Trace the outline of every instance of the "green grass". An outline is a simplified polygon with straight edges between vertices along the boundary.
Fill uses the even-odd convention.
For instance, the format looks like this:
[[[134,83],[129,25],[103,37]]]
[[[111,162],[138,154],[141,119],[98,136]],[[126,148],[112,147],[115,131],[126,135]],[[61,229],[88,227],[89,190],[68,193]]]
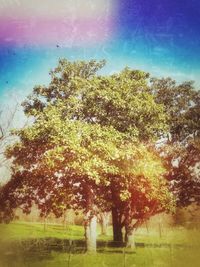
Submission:
[[[1,240],[14,240],[34,238],[42,238],[53,237],[61,239],[71,239],[75,240],[80,239],[84,239],[84,230],[83,226],[75,225],[70,225],[65,228],[61,225],[51,224],[47,224],[44,230],[44,224],[40,223],[22,222],[14,222],[9,224],[0,224],[0,232]],[[162,230],[161,237],[157,230],[151,229],[148,233],[145,228],[140,228],[136,234],[136,242],[143,243],[158,244],[162,243],[175,244],[181,244],[190,243],[193,237],[197,237],[198,235],[200,241],[200,234],[198,230],[188,230],[181,228],[166,228]],[[98,240],[112,240],[112,227],[109,227],[107,236],[100,235],[100,230],[98,227],[97,236]]]
[[[29,244],[30,248],[25,248],[23,253],[13,252],[10,245],[14,241],[20,242],[24,240],[39,239],[50,237],[52,238],[77,240],[84,239],[84,231],[83,226],[71,225],[64,229],[62,225],[47,225],[44,231],[44,225],[39,223],[15,222],[7,225],[0,225],[1,244],[5,245],[4,253],[0,260],[0,267],[86,267],[170,267],[198,267],[200,260],[200,234],[198,230],[188,230],[181,228],[162,229],[161,237],[157,230],[151,229],[148,233],[145,228],[140,228],[136,235],[136,242],[148,244],[170,244],[165,247],[145,247],[143,248],[137,247],[135,251],[123,248],[112,248],[107,246],[99,248],[95,255],[84,253],[84,249],[78,250],[74,250],[70,255],[68,252],[42,249],[34,252],[31,241]],[[112,240],[112,229],[110,226],[108,237],[98,235],[98,240]],[[176,247],[176,244],[187,244],[193,247]],[[98,229],[98,234],[100,233],[100,229]],[[6,247],[6,242],[8,242]]]
[[[80,239],[84,238],[84,230],[82,226],[72,225],[74,226],[67,226],[66,230],[62,225],[46,225],[45,229],[44,230],[44,225],[40,223],[20,222],[14,222],[16,223],[4,224],[0,225],[0,232],[2,240],[14,240],[32,238],[39,238],[54,237],[62,239]]]
[[[16,257],[4,259],[0,259],[0,266],[3,267],[71,267],[137,267],[198,267],[200,258],[198,251],[192,251],[188,249],[180,250],[159,249],[145,248],[139,248],[133,253],[127,253],[126,251],[123,253],[116,253],[115,250],[111,249],[102,253],[97,253],[94,255],[85,253],[79,254],[73,254],[65,253],[53,252],[47,257],[42,259],[36,256],[28,257],[16,258]]]

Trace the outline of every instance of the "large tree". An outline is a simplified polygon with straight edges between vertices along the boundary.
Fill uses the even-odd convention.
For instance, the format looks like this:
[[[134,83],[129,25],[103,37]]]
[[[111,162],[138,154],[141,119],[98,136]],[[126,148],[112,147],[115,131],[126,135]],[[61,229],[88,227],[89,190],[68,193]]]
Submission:
[[[88,236],[91,231],[91,224],[95,226],[95,216],[98,211],[103,211],[108,208],[112,210],[115,240],[119,242],[117,234],[126,225],[127,236],[135,227],[133,219],[141,222],[153,214],[168,207],[166,201],[169,197],[166,184],[163,177],[164,170],[162,164],[148,146],[151,141],[160,138],[167,129],[165,112],[162,105],[155,102],[154,97],[149,92],[148,82],[149,75],[143,72],[126,68],[118,74],[107,76],[102,76],[95,74],[105,63],[92,61],[86,62],[81,61],[73,62],[61,60],[57,68],[51,72],[51,81],[49,86],[35,86],[33,94],[23,103],[25,114],[34,118],[33,125],[14,132],[19,138],[19,142],[8,149],[7,156],[13,158],[13,175],[10,183],[14,189],[9,195],[11,200],[17,198],[16,202],[25,210],[29,210],[33,202],[37,203],[43,215],[53,211],[59,217],[69,205],[75,209],[83,209],[85,214],[85,230],[88,249],[95,249],[95,237]],[[125,218],[124,222],[118,220],[119,216]],[[8,184],[2,192],[7,192]],[[157,167],[152,170],[152,165]],[[145,145],[140,144],[145,141]]]
[[[111,127],[106,126],[102,127],[97,124],[90,124],[78,121],[70,121],[62,118],[62,112],[55,106],[48,106],[33,125],[21,130],[15,131],[15,133],[21,139],[7,150],[7,156],[12,157],[15,168],[10,184],[9,198],[11,207],[20,206],[25,212],[29,212],[33,203],[37,204],[41,211],[41,215],[45,216],[52,212],[57,216],[61,216],[68,206],[77,210],[82,209],[85,215],[85,230],[88,251],[95,249],[95,236],[90,237],[90,233],[96,234],[94,226],[97,213],[111,208],[113,212],[118,212],[118,216],[124,217],[116,231],[121,231],[122,227],[126,225],[127,233],[129,233],[135,229],[135,224],[130,228],[133,218],[140,222],[157,212],[167,208],[166,202],[170,200],[170,196],[166,192],[167,187],[163,175],[165,171],[160,160],[152,151],[148,151],[145,146],[128,140],[124,134],[117,131]],[[9,185],[7,184],[4,191],[7,192]],[[114,216],[114,223],[118,222]]]
[[[97,124],[91,125],[85,122],[69,120],[62,117],[63,115],[57,107],[53,106],[48,106],[33,125],[15,132],[21,141],[11,146],[7,151],[7,156],[13,158],[13,162],[15,169],[10,183],[21,181],[13,191],[12,198],[16,198],[23,209],[28,212],[34,202],[41,211],[41,215],[45,216],[52,211],[57,217],[61,216],[67,207],[83,210],[85,215],[85,225],[87,246],[88,250],[94,249],[94,245],[95,239],[90,239],[89,233],[93,230],[96,235],[94,225],[96,218],[97,208],[101,210],[101,199],[97,197],[98,184],[106,186],[107,181],[106,176],[107,173],[115,173],[117,168],[112,164],[110,160],[122,142],[122,136],[111,127],[101,127]],[[92,228],[90,224],[94,224]]]

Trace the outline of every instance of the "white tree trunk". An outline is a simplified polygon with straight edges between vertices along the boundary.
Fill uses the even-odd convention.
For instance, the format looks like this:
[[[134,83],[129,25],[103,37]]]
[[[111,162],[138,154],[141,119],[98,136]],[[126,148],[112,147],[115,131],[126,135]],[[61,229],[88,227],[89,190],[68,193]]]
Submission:
[[[104,212],[100,214],[100,219],[101,231],[101,235],[107,235],[107,231],[108,227],[110,214],[106,212]]]
[[[96,252],[96,237],[97,221],[97,217],[95,216],[93,216],[90,220],[86,222],[85,229],[86,246],[87,252]]]
[[[127,232],[126,235],[126,247],[129,248],[134,249],[136,248],[135,243],[135,235],[136,229],[134,229],[132,230]]]

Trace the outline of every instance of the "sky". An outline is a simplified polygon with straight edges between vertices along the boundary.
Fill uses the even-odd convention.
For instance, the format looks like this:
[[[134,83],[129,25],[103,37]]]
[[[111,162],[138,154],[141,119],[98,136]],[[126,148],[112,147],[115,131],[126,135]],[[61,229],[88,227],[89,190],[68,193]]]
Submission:
[[[126,66],[147,71],[154,76],[172,77],[180,82],[186,80],[194,80],[197,88],[200,84],[200,0],[87,0],[0,0],[0,104],[11,102],[14,94],[21,99],[30,94],[35,84],[47,84],[49,80],[49,70],[55,67],[59,58],[66,58],[72,60],[106,59],[107,64],[103,71],[105,73],[112,73],[120,70]]]

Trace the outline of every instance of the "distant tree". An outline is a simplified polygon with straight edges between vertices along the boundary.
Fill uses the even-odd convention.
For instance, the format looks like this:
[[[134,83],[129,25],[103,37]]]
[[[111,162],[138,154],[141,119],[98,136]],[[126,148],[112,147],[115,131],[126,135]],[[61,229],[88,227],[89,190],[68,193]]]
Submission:
[[[4,184],[6,183],[7,179],[4,174],[5,172],[5,168],[9,170],[10,166],[10,161],[5,157],[4,153],[7,146],[9,143],[14,142],[15,138],[10,134],[10,130],[13,126],[14,119],[16,115],[18,104],[15,104],[14,108],[10,109],[11,108],[7,107],[6,108],[2,106],[0,112],[0,198],[1,196],[1,191]],[[1,221],[8,222],[9,220],[9,216],[14,217],[14,215],[13,211],[10,206],[8,201],[6,199],[5,202],[0,202],[0,223]],[[2,210],[7,211],[2,213]]]
[[[180,84],[177,84],[176,81],[170,78],[163,78],[159,79],[155,78],[151,78],[151,83],[150,90],[154,97],[156,103],[161,104],[164,106],[165,113],[167,114],[169,128],[168,135],[168,141],[174,144],[187,142],[188,138],[194,138],[199,137],[199,123],[200,95],[200,91],[195,89],[193,81],[184,82]]]
[[[200,90],[195,90],[193,82],[185,82],[178,84],[170,78],[156,79],[152,79],[151,90],[157,103],[164,105],[165,111],[168,117],[168,122],[169,128],[165,145],[160,148],[162,154],[166,161],[168,170],[167,177],[171,184],[171,188],[176,197],[178,207],[185,207],[193,203],[200,204],[200,170],[199,172],[200,164]]]
[[[4,107],[0,110],[0,168],[6,165],[7,160],[4,156],[4,152],[6,148],[6,146],[10,144],[13,140],[13,136],[10,135],[10,131],[13,127],[14,118],[15,118],[17,112],[18,106],[18,104],[15,104],[14,108]]]

